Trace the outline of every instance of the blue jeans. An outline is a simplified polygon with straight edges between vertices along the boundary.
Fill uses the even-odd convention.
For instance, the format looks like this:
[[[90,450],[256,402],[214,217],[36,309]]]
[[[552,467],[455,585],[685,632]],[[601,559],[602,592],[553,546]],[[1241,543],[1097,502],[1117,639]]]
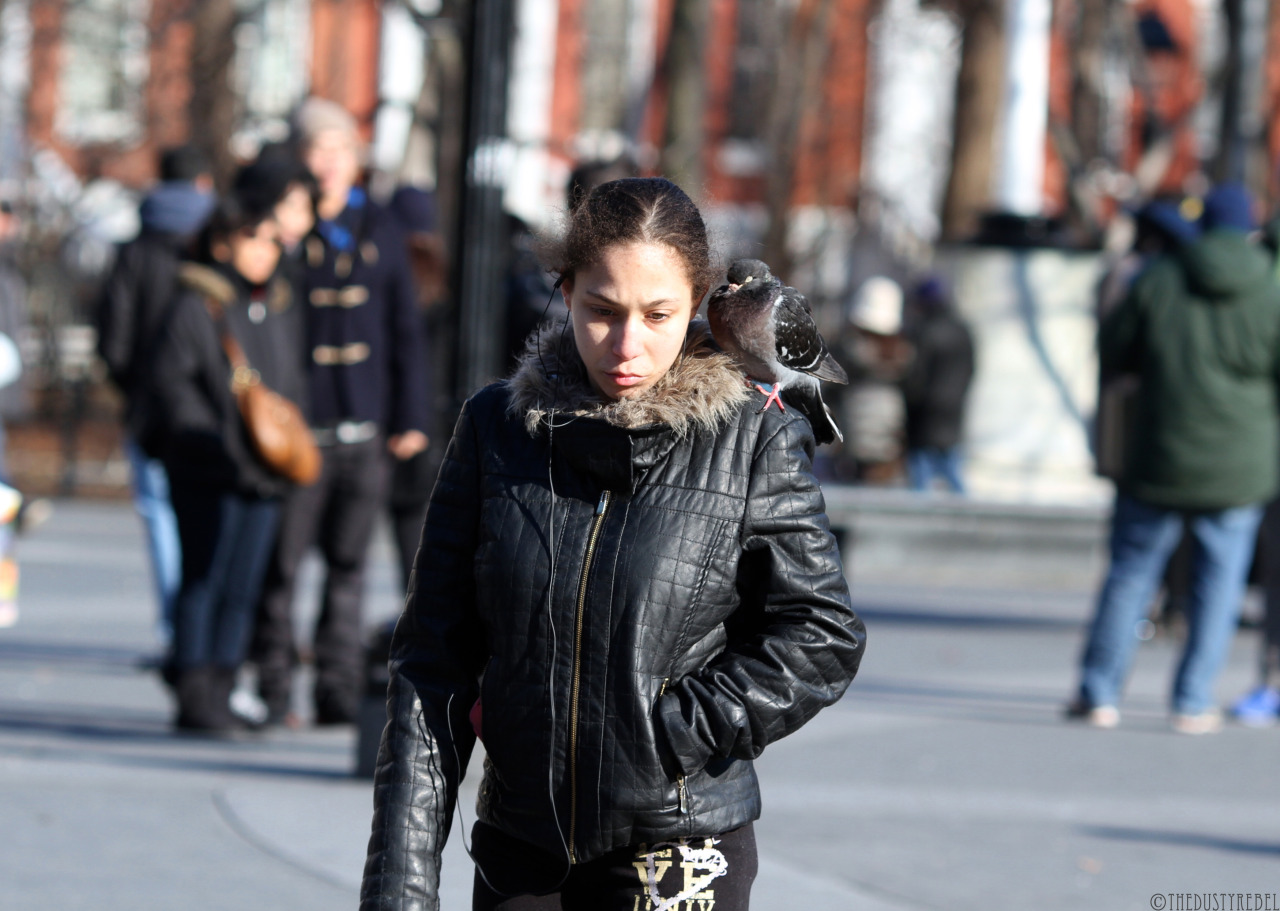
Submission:
[[[173,502],[182,536],[183,556],[183,577],[175,617],[173,663],[180,670],[212,666],[231,670],[243,663],[268,560],[274,546],[280,514],[280,501],[253,498],[204,488],[176,485],[173,489]]]
[[[1167,563],[1180,540],[1184,522],[1189,526],[1194,542],[1191,589],[1187,612],[1188,634],[1173,684],[1172,711],[1182,714],[1199,714],[1215,707],[1213,688],[1234,636],[1263,506],[1253,505],[1212,512],[1183,512],[1154,506],[1120,493],[1116,499],[1110,538],[1111,564],[1099,598],[1082,659],[1080,697],[1088,706],[1116,705],[1138,643],[1137,628],[1157,590]]]
[[[952,492],[960,494],[965,493],[965,487],[960,472],[960,456],[959,447],[952,447],[948,449],[926,448],[911,449],[907,455],[907,468],[911,489],[917,491],[929,491],[935,477],[941,477]]]
[[[166,642],[172,639],[175,607],[181,581],[182,555],[177,523],[170,497],[168,476],[162,461],[149,457],[133,439],[125,437],[124,449],[131,466],[135,509],[143,521],[148,545],[150,559],[159,605],[159,630]]]

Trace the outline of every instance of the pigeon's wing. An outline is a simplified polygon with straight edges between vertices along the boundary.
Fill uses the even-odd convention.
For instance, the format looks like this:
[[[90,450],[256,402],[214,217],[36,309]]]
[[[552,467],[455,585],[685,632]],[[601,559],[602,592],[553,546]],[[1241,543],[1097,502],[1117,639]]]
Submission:
[[[838,383],[848,383],[847,374],[830,353],[812,318],[807,301],[801,293],[789,288],[784,291],[775,307],[774,314],[776,351],[779,362],[790,369],[820,379]]]
[[[812,313],[812,308],[805,295],[797,289],[791,286],[785,286],[780,290],[784,296],[795,299],[800,305],[806,313]]]

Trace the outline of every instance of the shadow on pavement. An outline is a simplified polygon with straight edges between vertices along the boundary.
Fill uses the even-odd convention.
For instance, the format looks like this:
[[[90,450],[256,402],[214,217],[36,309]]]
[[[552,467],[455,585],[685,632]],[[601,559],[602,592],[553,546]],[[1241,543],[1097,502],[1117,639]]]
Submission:
[[[64,641],[32,641],[13,640],[0,642],[0,661],[9,669],[32,665],[47,666],[72,665],[77,672],[133,673],[145,668],[152,657],[134,647],[68,643]]]
[[[0,705],[0,756],[57,761],[96,763],[105,766],[193,772],[211,772],[322,780],[350,780],[354,764],[351,745],[345,740],[308,741],[307,735],[247,734],[234,739],[174,735],[167,718],[152,712],[130,712],[112,708],[109,714],[91,714],[47,707],[15,708]]]
[[[1212,849],[1228,852],[1280,856],[1280,843],[1261,842],[1230,838],[1202,833],[1106,826],[1081,827],[1082,833],[1096,837],[1122,841]]]
[[[1030,631],[1060,630],[1075,631],[1081,628],[1080,620],[1051,617],[986,613],[964,613],[908,609],[855,603],[854,608],[859,617],[868,624],[887,625],[932,626],[973,630]]]

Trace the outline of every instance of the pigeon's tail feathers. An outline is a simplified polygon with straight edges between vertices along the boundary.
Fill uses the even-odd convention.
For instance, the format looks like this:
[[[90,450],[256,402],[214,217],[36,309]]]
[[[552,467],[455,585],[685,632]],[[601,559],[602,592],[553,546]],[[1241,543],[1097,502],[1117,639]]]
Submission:
[[[815,435],[815,441],[819,444],[838,442],[843,442],[844,438],[835,421],[833,414],[825,402],[820,400],[823,415],[817,420],[811,420]]]
[[[828,351],[818,365],[810,373],[815,378],[839,384],[847,384],[849,379],[845,370],[836,360],[832,354]]]
[[[817,381],[791,383],[783,387],[783,398],[806,416],[813,430],[816,443],[821,444],[843,441],[843,436],[835,422],[831,411],[822,398]]]

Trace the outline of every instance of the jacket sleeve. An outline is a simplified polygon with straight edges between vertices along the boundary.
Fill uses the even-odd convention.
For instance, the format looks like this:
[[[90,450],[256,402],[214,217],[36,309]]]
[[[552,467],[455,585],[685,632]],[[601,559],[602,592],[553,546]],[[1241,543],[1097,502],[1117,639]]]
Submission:
[[[770,743],[798,729],[824,706],[837,702],[854,678],[865,647],[865,627],[853,611],[835,539],[830,533],[823,498],[811,465],[814,441],[808,421],[791,419],[756,448],[745,516],[739,586],[742,603],[728,624],[729,638],[726,649],[695,673],[675,682],[659,701],[659,722],[681,773],[694,773],[715,758],[753,759]]]
[[[1101,322],[1098,333],[1099,366],[1104,373],[1110,375],[1141,372],[1142,364],[1142,341],[1148,300],[1183,293],[1173,285],[1174,264],[1166,258],[1153,263],[1136,278],[1124,299]]]
[[[467,716],[479,693],[479,677],[487,651],[484,632],[474,608],[474,563],[480,512],[479,462],[472,402],[461,413],[431,500],[404,612],[397,623],[391,650],[387,724],[381,741],[375,777],[373,826],[363,878],[360,908],[364,911],[407,909],[434,911],[438,908],[440,857],[449,831],[458,787],[476,739]]]
[[[98,298],[95,323],[98,335],[97,348],[115,384],[125,390],[129,390],[133,365],[137,287],[137,272],[133,264],[135,249],[133,245],[125,245],[118,249],[116,260]]]
[[[176,302],[160,332],[152,367],[160,425],[155,429],[164,441],[165,459],[179,463],[185,472],[213,483],[230,483],[236,474],[223,434],[224,429],[223,414],[216,396],[219,389],[209,371],[222,366],[222,356],[213,327],[198,296],[183,296]]]

